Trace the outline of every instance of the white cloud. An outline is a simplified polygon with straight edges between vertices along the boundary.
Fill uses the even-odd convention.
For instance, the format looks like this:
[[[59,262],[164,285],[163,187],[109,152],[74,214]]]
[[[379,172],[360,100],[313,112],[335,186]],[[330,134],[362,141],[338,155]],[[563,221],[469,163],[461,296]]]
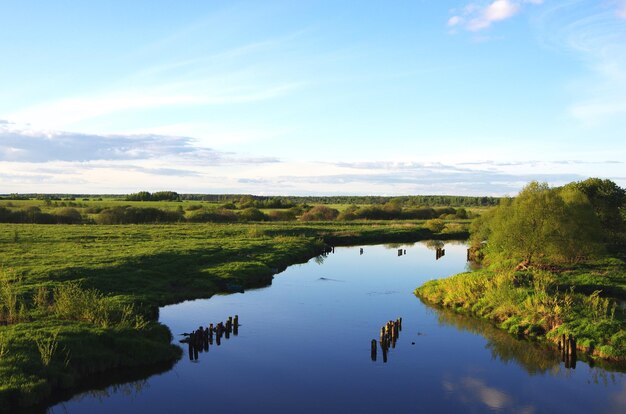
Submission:
[[[484,14],[488,20],[493,22],[507,19],[513,16],[519,12],[520,6],[514,3],[509,0],[496,0],[487,7]]]
[[[495,0],[486,4],[478,5],[471,3],[467,5],[459,11],[453,10],[455,14],[449,19],[447,23],[449,27],[463,26],[467,30],[475,32],[489,28],[494,23],[506,20],[512,18],[520,12],[525,4],[529,4],[538,5],[543,4],[543,0]]]
[[[463,18],[459,16],[452,16],[448,21],[448,26],[453,27],[463,22]]]

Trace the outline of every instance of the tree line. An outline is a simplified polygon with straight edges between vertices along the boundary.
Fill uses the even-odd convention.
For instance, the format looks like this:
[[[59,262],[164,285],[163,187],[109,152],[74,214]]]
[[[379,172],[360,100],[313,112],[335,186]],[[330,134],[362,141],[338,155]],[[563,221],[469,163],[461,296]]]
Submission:
[[[96,199],[101,200],[105,198],[129,201],[203,201],[219,203],[232,203],[241,208],[255,207],[260,208],[286,209],[302,204],[334,204],[379,205],[395,202],[407,207],[439,207],[443,206],[460,207],[489,207],[498,205],[500,198],[484,196],[479,197],[471,196],[429,195],[399,196],[394,197],[386,196],[265,196],[238,194],[180,194],[174,191],[160,191],[154,192],[140,191],[129,195],[95,194],[10,194],[0,196],[0,199],[9,200],[28,200],[33,199],[46,200],[67,201]]]

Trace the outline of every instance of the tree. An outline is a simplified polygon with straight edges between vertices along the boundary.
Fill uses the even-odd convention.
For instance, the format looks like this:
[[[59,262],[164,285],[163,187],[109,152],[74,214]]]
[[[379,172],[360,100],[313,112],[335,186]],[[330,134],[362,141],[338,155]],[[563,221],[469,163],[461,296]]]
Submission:
[[[626,191],[612,181],[607,179],[590,178],[586,180],[569,184],[565,187],[572,187],[580,191],[585,194],[591,204],[603,227],[610,232],[616,232],[622,230],[624,222],[622,214],[626,206]]]
[[[512,259],[530,264],[536,261],[558,262],[573,261],[595,254],[600,250],[600,223],[593,212],[593,208],[584,194],[574,188],[568,189],[552,189],[545,183],[531,182],[512,200],[503,199],[500,205],[482,219],[472,226],[473,246],[480,242],[479,238],[486,237],[487,243],[485,250],[485,256],[488,261],[497,261],[503,259]]]

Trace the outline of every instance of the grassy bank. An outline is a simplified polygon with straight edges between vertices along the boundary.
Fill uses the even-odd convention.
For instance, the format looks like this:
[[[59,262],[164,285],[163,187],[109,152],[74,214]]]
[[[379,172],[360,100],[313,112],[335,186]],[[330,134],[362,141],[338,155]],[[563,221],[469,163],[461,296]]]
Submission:
[[[626,321],[624,309],[620,304],[626,299],[626,265],[621,259],[610,258],[568,268],[534,269],[524,271],[485,269],[461,274],[445,279],[430,281],[415,290],[415,294],[426,302],[490,320],[499,327],[515,335],[543,339],[556,343],[561,334],[573,335],[576,339],[579,350],[593,356],[613,360],[626,361]]]
[[[291,264],[305,261],[322,252],[324,242],[335,245],[395,241],[411,241],[434,236],[419,222],[386,222],[317,223],[199,224],[100,226],[58,225],[54,226],[2,224],[0,228],[0,325],[0,412],[32,405],[79,388],[86,379],[133,367],[160,366],[166,369],[180,356],[179,348],[170,344],[171,338],[169,330],[156,322],[158,307],[183,300],[210,296],[218,292],[269,284],[275,273]],[[466,232],[435,235],[442,238],[463,237]]]

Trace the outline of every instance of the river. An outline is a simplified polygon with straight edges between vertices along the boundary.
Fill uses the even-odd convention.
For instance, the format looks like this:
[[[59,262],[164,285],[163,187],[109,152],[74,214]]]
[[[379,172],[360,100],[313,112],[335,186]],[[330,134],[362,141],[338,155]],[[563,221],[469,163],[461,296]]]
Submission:
[[[209,412],[232,413],[462,413],[626,413],[626,382],[623,373],[578,361],[574,370],[566,367],[557,354],[544,345],[516,339],[485,322],[434,309],[424,304],[412,294],[413,290],[427,280],[444,277],[466,270],[466,246],[460,242],[445,242],[445,255],[436,261],[435,242],[420,242],[415,244],[339,247],[333,253],[290,268],[277,275],[269,287],[163,307],[160,311],[160,321],[170,327],[176,342],[184,337],[179,334],[238,315],[240,325],[238,334],[209,347],[209,351],[190,358],[184,343],[185,355],[170,371],[141,380],[83,393],[48,409],[49,414],[72,413],[144,413]],[[375,362],[370,351],[371,339],[378,339],[382,324],[400,317],[403,323],[395,348],[390,349],[385,363],[379,345]]]

